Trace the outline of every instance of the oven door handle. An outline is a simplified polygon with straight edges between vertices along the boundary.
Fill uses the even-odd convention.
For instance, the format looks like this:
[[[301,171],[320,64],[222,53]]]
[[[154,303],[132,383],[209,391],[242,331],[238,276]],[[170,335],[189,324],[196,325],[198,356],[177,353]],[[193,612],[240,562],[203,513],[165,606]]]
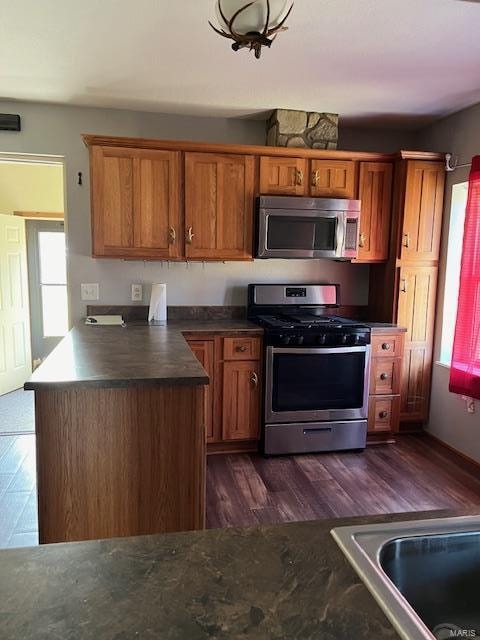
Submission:
[[[266,349],[274,355],[279,354],[284,354],[325,355],[331,354],[354,353],[366,353],[369,348],[369,344],[365,346],[337,347],[329,348],[320,347],[316,348],[304,347],[306,348],[294,348],[284,347],[286,348],[269,347]]]

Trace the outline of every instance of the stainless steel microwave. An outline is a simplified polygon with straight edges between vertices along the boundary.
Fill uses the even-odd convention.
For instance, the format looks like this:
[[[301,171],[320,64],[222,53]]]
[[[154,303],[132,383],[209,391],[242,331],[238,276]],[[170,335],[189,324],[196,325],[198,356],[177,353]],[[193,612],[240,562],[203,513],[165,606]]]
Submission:
[[[340,260],[350,260],[357,257],[361,202],[356,200],[275,196],[259,196],[257,200],[256,245],[256,258],[330,258]]]

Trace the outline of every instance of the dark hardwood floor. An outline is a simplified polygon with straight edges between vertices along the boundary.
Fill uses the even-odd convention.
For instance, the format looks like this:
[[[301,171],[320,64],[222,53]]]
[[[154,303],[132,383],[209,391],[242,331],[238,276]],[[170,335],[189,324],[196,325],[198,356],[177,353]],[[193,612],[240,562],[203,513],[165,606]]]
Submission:
[[[255,454],[240,454],[209,456],[207,468],[207,528],[268,524],[335,517],[443,509],[476,508],[480,514],[480,473],[477,468],[428,437],[416,436],[401,436],[396,444],[373,446],[360,454],[346,453],[264,458]]]
[[[266,524],[336,517],[423,510],[472,508],[480,513],[480,472],[477,468],[429,438],[403,435],[396,444],[371,447],[361,454],[345,453],[269,458],[251,454],[214,455],[207,459],[207,524],[209,528]],[[35,477],[35,435],[0,436],[0,547],[26,546],[38,543]]]

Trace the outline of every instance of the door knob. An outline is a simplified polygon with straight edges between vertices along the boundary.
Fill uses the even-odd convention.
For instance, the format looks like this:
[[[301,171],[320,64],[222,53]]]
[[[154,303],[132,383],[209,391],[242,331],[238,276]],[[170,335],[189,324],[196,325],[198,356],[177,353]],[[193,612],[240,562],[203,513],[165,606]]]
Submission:
[[[174,227],[170,227],[169,232],[169,241],[172,245],[176,243],[176,231]]]
[[[193,233],[193,229],[192,227],[188,227],[186,237],[186,241],[188,244],[192,244],[195,234]]]
[[[381,373],[380,375],[380,379],[383,380],[387,380],[389,377],[390,376],[386,373]]]
[[[253,372],[251,374],[251,381],[254,386],[255,390],[256,389],[258,388],[258,384],[259,382],[257,373]]]
[[[388,412],[386,411],[380,411],[379,414],[379,418],[382,419],[386,419],[388,416]]]

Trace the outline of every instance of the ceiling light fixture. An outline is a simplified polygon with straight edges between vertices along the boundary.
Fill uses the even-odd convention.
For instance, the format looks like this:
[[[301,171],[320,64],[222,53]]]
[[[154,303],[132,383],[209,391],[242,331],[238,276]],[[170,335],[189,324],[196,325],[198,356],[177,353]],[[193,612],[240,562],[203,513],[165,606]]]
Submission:
[[[233,41],[232,48],[235,52],[245,47],[254,52],[255,56],[258,60],[261,55],[261,50],[263,46],[270,48],[278,33],[285,31],[289,28],[284,25],[293,8],[293,2],[287,10],[288,0],[253,0],[239,7],[239,0],[217,0],[216,5],[217,18],[221,27],[216,27],[209,21],[210,26],[218,34]]]

